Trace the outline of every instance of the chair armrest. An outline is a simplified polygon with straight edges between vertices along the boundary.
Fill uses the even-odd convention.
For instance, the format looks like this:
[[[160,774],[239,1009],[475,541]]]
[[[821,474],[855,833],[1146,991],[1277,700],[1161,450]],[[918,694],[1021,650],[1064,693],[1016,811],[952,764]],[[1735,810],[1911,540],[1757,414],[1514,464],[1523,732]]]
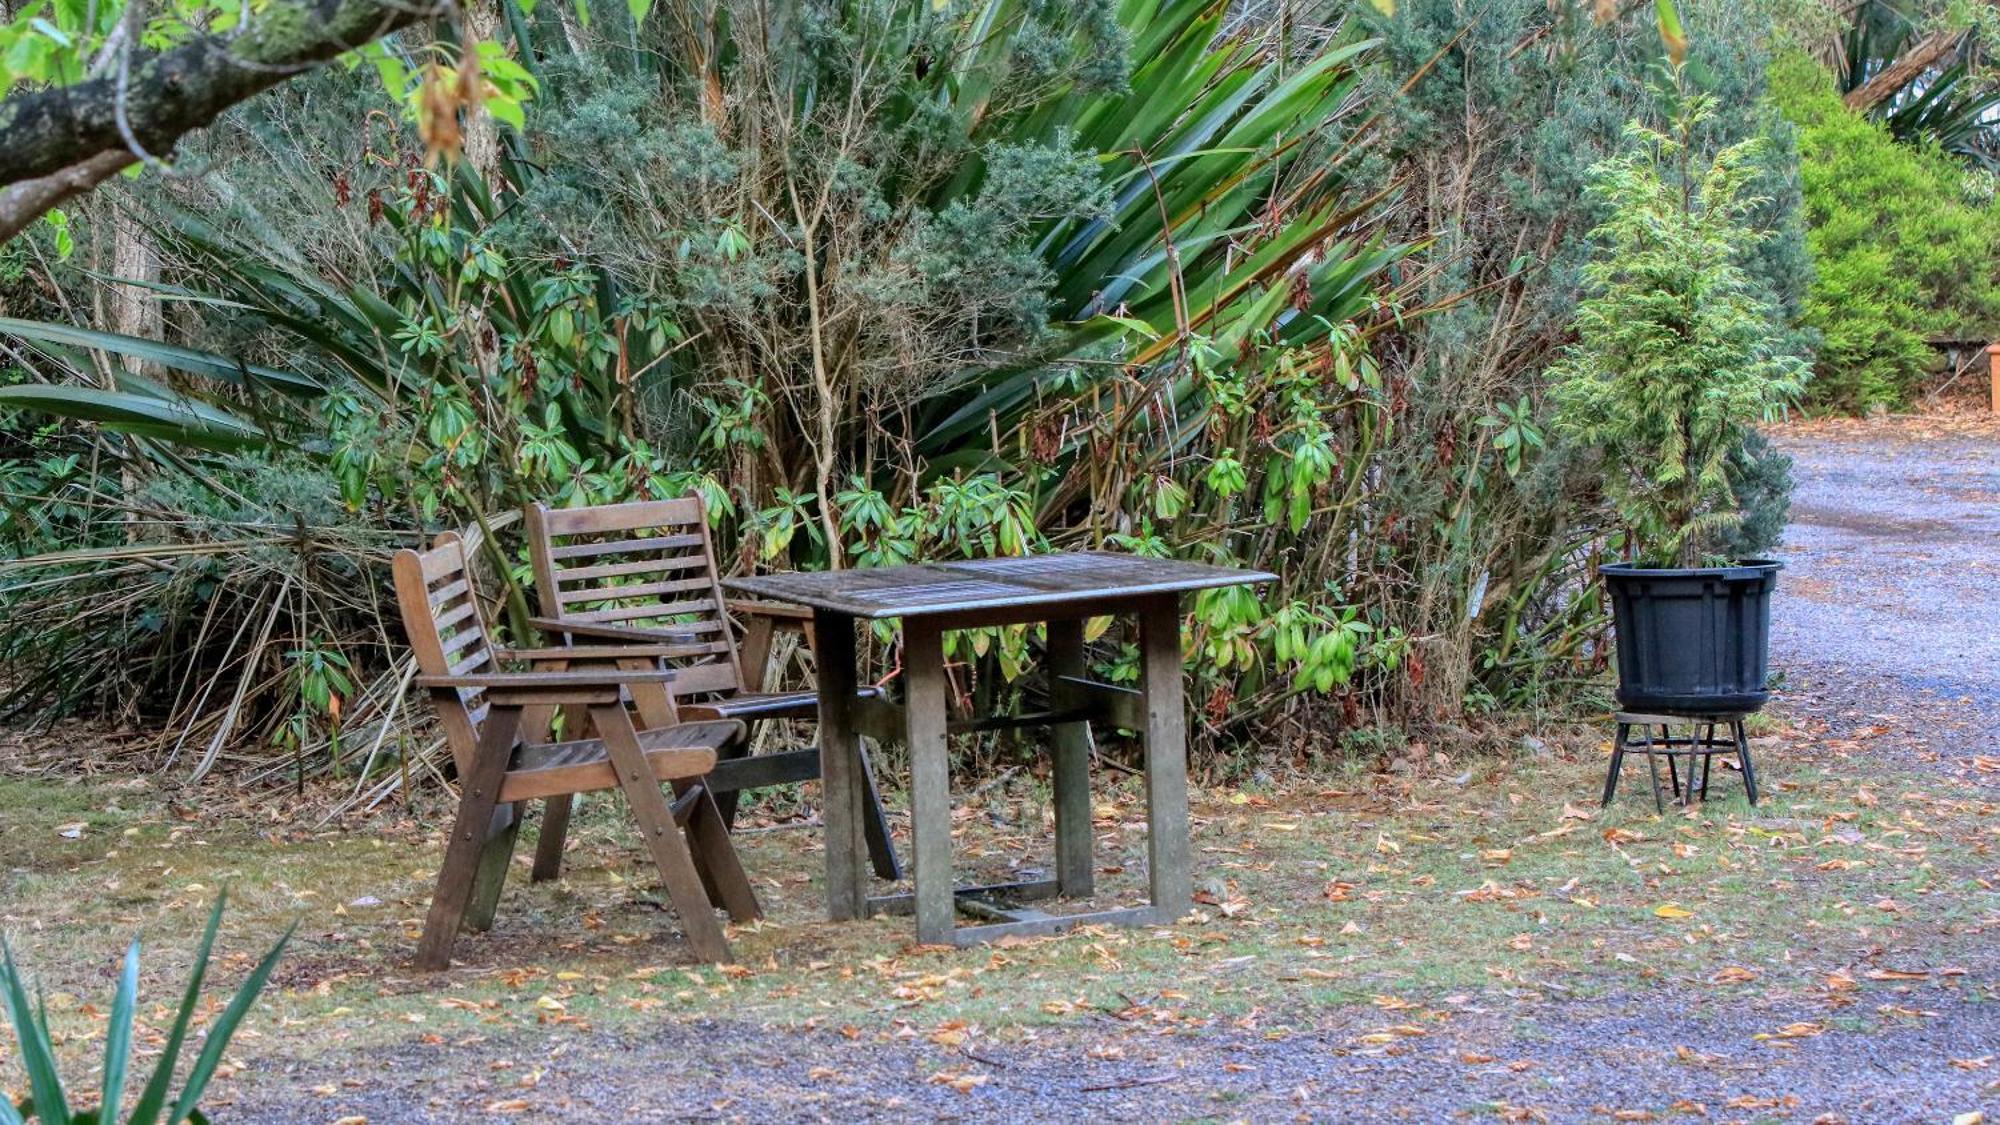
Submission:
[[[415,681],[419,686],[432,689],[484,689],[514,692],[548,689],[554,692],[569,689],[613,688],[633,684],[667,684],[678,674],[672,669],[624,669],[608,667],[594,667],[582,670],[475,674],[455,676],[418,676]]]
[[[583,661],[587,662],[641,658],[659,658],[673,656],[680,650],[675,646],[664,644],[604,644],[548,647],[527,649],[495,648],[496,658],[504,662]]]
[[[701,634],[668,628],[648,628],[607,625],[561,618],[534,617],[529,619],[531,625],[542,632],[563,634],[636,644],[701,643]]]
[[[788,621],[812,621],[815,612],[808,607],[786,603],[741,599],[727,599],[726,606],[732,612],[748,616],[759,616]]]

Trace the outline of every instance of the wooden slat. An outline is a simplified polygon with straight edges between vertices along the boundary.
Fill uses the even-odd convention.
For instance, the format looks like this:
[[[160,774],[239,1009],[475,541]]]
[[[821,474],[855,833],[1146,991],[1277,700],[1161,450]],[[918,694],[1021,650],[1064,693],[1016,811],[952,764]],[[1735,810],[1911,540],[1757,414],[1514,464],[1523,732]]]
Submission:
[[[1140,613],[1141,678],[1145,722],[1143,727],[1146,799],[1148,814],[1147,852],[1152,903],[1162,924],[1176,922],[1192,909],[1192,880],[1179,597],[1169,593],[1152,599]]]
[[[953,924],[949,755],[947,736],[947,686],[941,633],[928,622],[918,619],[906,622],[904,631],[905,737],[911,768],[911,831],[914,866],[916,928],[918,941],[925,944],[950,944]]]
[[[1094,892],[1093,831],[1090,780],[1091,736],[1087,720],[1059,724],[1054,733],[1052,783],[1056,833],[1056,867],[1064,893],[1080,898],[1088,897]],[[1047,653],[1051,709],[1056,712],[1102,710],[1104,706],[1083,689],[1087,661],[1081,620],[1065,620],[1047,624]]]
[[[1041,915],[1020,920],[957,928],[949,933],[949,943],[962,947],[1013,937],[1045,936],[1079,926],[1169,924],[1178,920],[1178,916],[1170,917],[1156,907],[1145,906],[1066,915]]]
[[[663,595],[684,593],[695,590],[707,590],[709,583],[706,578],[626,585],[602,585],[558,592],[558,601],[562,606],[601,601],[616,601],[634,598],[656,598]],[[710,600],[695,602],[703,608],[687,612],[712,612],[715,604]]]
[[[454,626],[469,619],[476,617],[478,611],[475,603],[469,600],[448,611],[437,612],[432,624],[435,632],[442,636]]]
[[[820,646],[817,664],[824,831],[825,885],[829,918],[835,921],[859,919],[866,914],[866,882],[861,860],[866,845],[863,824],[865,793],[860,777],[861,747],[852,712],[856,683],[856,641],[853,621],[835,614],[820,614],[815,621]]]
[[[440,639],[441,649],[447,658],[451,658],[463,650],[473,647],[488,647],[486,635],[482,628],[475,627]]]
[[[570,544],[552,548],[550,554],[555,560],[560,560],[683,549],[702,546],[703,538],[700,534],[676,534],[627,540]]]
[[[726,627],[717,613],[717,603],[709,598],[668,603],[655,603],[581,612],[565,612],[563,616],[587,622],[597,623],[670,618],[692,615],[717,615],[712,620],[673,624],[674,630],[697,633],[722,631]],[[617,601],[623,599],[615,595],[588,599],[594,601]]]
[[[441,608],[447,603],[471,593],[469,580],[461,571],[456,579],[439,588],[432,590],[429,595],[433,607]]]
[[[1041,901],[1056,897],[1062,893],[1059,880],[1036,880],[1020,882],[967,886],[955,888],[954,895],[956,899],[999,897],[1024,901]],[[914,908],[914,896],[908,893],[872,896],[868,900],[869,912],[893,915],[910,915]]]
[[[551,573],[558,584],[567,584],[640,574],[686,570],[704,567],[708,560],[697,554],[674,556],[659,556],[638,561],[569,568],[554,568]]]
[[[694,696],[708,693],[733,691],[737,683],[735,671],[730,665],[717,662],[691,666],[682,666],[677,669],[678,675],[673,684],[675,695]]]
[[[514,801],[604,790],[618,787],[619,781],[608,757],[604,756],[600,745],[600,757],[593,761],[554,764],[508,773],[501,786],[501,801]],[[715,765],[715,752],[707,749],[673,749],[647,752],[646,760],[656,779],[663,781],[701,776]]]
[[[718,761],[706,776],[705,783],[712,792],[720,794],[816,779],[820,776],[819,751],[815,748],[798,750]]]
[[[741,689],[743,681],[731,626],[726,616],[705,511],[698,495],[681,498],[556,511],[536,504],[527,511],[530,549],[543,616],[585,627],[632,627],[677,635],[646,638],[667,643],[697,642],[664,658],[674,665],[696,664],[710,669],[676,685],[678,693],[727,694]],[[610,580],[637,576],[645,581],[625,586],[609,585]],[[690,623],[672,620],[687,615],[698,619]],[[581,638],[590,634],[577,632],[566,635]]]
[[[1079,675],[1058,674],[1054,676],[1053,690],[1086,700],[1102,714],[1103,718],[1122,729],[1135,731],[1143,729],[1145,717],[1142,693],[1133,689],[1089,679]],[[1050,623],[1052,633],[1059,625],[1067,623]]]
[[[698,497],[687,496],[673,499],[639,501],[565,509],[547,509],[544,514],[544,526],[549,534],[560,536],[584,535],[653,527],[681,527],[705,522]]]
[[[419,554],[423,587],[427,588],[445,575],[464,572],[463,550],[456,537],[440,537],[439,544],[433,550]]]
[[[490,663],[492,658],[492,649],[483,647],[460,662],[451,666],[448,674],[454,676],[462,676]]]

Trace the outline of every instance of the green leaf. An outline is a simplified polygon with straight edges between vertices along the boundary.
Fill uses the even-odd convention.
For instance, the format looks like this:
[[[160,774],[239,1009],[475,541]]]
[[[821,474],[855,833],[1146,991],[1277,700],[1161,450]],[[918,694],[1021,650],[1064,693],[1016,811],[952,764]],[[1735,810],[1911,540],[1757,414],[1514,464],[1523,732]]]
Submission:
[[[122,1099],[131,1053],[139,973],[141,944],[136,937],[128,947],[106,1032],[104,1069],[99,1114],[100,1119],[116,1120],[118,1108]]]
[[[118,432],[216,450],[234,450],[264,445],[269,440],[264,432],[252,424],[187,397],[161,398],[138,393],[69,386],[24,385],[0,388],[0,405],[12,406],[61,417],[94,422]]]
[[[30,1004],[9,945],[0,937],[0,983],[20,1054],[20,1063],[28,1078],[37,1121],[45,1122],[67,1122],[70,1115],[46,1025]]]
[[[1682,65],[1686,58],[1688,43],[1683,25],[1673,0],[1655,0],[1656,13],[1660,33],[1670,61],[1676,66]]]
[[[518,131],[525,129],[525,114],[522,104],[516,99],[497,95],[486,98],[484,103],[486,110],[494,119],[510,126]]]
[[[221,355],[134,336],[45,322],[0,318],[0,332],[36,343],[95,349],[159,364],[163,367],[216,379],[237,385],[266,384],[291,393],[320,394],[325,389],[315,380],[301,374],[244,363]]]
[[[222,1014],[209,1029],[203,1047],[169,1116],[167,1125],[175,1125],[197,1113],[196,1104],[219,1064],[230,1039],[266,984],[297,927],[295,921],[269,951],[245,981]],[[216,918],[220,916],[221,896],[218,897]]]
[[[195,1010],[226,901],[227,891],[218,894],[194,957],[194,967],[180,1007],[154,1070],[136,1105],[126,1125],[155,1125],[166,1104],[168,1092]]]

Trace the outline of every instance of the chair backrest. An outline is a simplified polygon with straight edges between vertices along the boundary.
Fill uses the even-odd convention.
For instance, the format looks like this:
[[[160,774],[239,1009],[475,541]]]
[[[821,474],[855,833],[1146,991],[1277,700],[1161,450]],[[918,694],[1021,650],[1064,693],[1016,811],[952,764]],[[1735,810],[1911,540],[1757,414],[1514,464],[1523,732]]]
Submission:
[[[738,692],[743,680],[703,505],[698,497],[555,510],[537,502],[524,513],[542,615],[597,624],[671,631],[689,636],[686,644],[677,644],[667,662],[678,670],[673,693],[683,699]]]
[[[493,671],[494,651],[476,593],[463,542],[455,532],[441,533],[430,551],[402,550],[393,559],[393,572],[401,617],[421,675],[465,675]],[[431,692],[451,751],[463,777],[469,769],[487,708],[481,691],[473,688]]]

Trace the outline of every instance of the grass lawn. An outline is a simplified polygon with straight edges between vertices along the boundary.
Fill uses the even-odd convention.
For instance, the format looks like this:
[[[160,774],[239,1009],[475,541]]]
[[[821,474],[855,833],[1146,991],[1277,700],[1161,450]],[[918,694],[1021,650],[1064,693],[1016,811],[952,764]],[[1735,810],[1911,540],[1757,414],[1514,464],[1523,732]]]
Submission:
[[[1833,740],[1782,727],[1757,742],[1766,801],[1750,809],[1734,772],[1716,771],[1717,801],[1655,817],[1642,761],[1632,761],[1613,809],[1595,807],[1608,747],[1590,738],[1505,759],[1435,764],[1427,772],[1196,795],[1197,912],[1175,927],[1082,930],[961,951],[916,947],[905,917],[836,925],[822,920],[817,829],[771,825],[738,838],[769,919],[731,932],[738,965],[690,966],[614,798],[586,802],[561,883],[529,886],[525,843],[492,933],[460,940],[457,969],[429,977],[407,967],[440,852],[441,804],[339,830],[307,831],[273,818],[276,804],[192,813],[147,779],[0,779],[0,925],[46,997],[62,1053],[79,1082],[95,1068],[117,959],[135,932],[146,939],[140,1042],[158,1041],[212,897],[230,889],[213,1008],[286,925],[300,928],[263,1004],[232,1047],[220,1102],[316,1069],[350,1076],[309,1087],[327,1110],[371,1081],[348,1061],[426,1045],[486,1060],[477,1095],[495,1113],[536,1108],[538,1082],[516,1045],[576,1036],[581,1044],[697,1020],[926,1046],[931,1078],[944,1089],[985,1083],[982,1050],[1050,1038],[1085,1050],[1118,1051],[1117,1034],[1233,1036],[1271,1042],[1337,1025],[1333,1052],[1392,1057],[1450,1029],[1462,1015],[1642,994],[1707,996],[1775,1013],[1731,1049],[1776,1051],[1933,1018],[1936,998],[1989,1005],[2000,998],[2000,821],[1988,759],[1932,766],[1873,751],[1870,732]],[[1030,771],[961,810],[955,836],[967,876],[1002,880],[1047,860],[1045,795]],[[1138,893],[1146,839],[1138,791],[1131,784],[1098,787],[1100,904]],[[19,1087],[21,1075],[0,1062],[0,1086]],[[1995,1060],[1957,1059],[1968,1078]]]

